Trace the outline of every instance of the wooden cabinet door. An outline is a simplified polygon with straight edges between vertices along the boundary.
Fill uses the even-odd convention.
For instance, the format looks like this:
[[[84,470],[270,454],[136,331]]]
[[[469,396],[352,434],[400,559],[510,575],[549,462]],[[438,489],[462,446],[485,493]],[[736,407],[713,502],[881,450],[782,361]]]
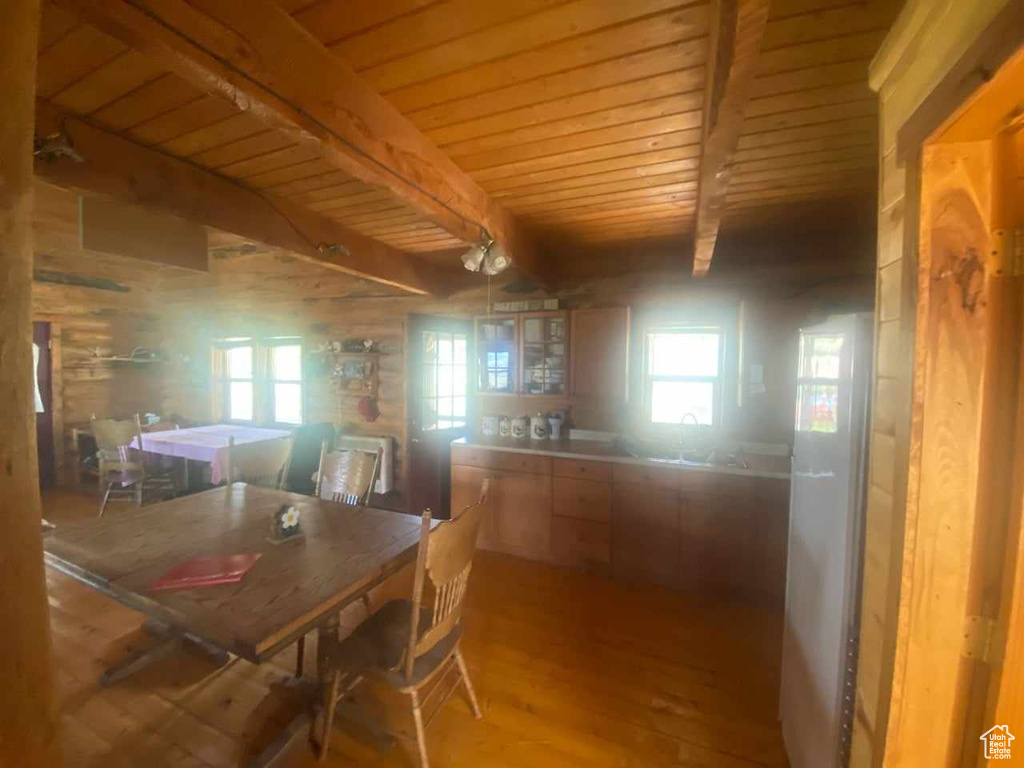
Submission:
[[[688,586],[719,590],[758,590],[761,573],[757,539],[756,510],[752,499],[743,494],[729,495],[707,494],[687,494],[681,526],[681,552],[683,581]]]
[[[782,602],[785,597],[789,526],[789,480],[771,479],[762,479],[758,481],[756,511],[758,589],[771,599]]]
[[[500,471],[492,471],[490,476],[497,481],[498,492],[495,500],[496,504],[499,545],[502,551],[532,559],[549,560],[550,556],[552,501],[552,484],[550,476]]]
[[[675,490],[634,483],[622,483],[613,485],[612,522],[612,567],[616,576],[632,580],[651,581],[670,586],[677,585],[679,572],[680,540],[679,520],[680,516],[679,493]]]
[[[610,527],[608,523],[556,515],[552,517],[551,538],[552,556],[555,562],[574,567],[603,569],[611,560]]]
[[[571,357],[573,394],[580,397],[603,399],[625,402],[628,398],[628,374],[630,319],[629,307],[612,307],[610,308],[580,309],[572,311],[571,328]]]
[[[478,501],[483,480],[491,477],[489,492],[489,510],[481,525],[478,540],[478,547],[490,550],[499,550],[498,524],[500,484],[494,476],[494,471],[479,467],[455,465],[451,469],[451,516],[454,520],[462,510]]]

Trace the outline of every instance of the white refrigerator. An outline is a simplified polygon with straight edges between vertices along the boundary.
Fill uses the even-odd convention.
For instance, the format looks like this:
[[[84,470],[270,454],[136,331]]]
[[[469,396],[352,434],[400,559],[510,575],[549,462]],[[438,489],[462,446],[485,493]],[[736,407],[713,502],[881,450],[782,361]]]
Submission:
[[[780,702],[783,738],[792,768],[843,768],[847,765],[853,712],[860,605],[872,351],[872,314],[854,314],[831,317],[827,322],[800,331],[791,486],[789,540]]]

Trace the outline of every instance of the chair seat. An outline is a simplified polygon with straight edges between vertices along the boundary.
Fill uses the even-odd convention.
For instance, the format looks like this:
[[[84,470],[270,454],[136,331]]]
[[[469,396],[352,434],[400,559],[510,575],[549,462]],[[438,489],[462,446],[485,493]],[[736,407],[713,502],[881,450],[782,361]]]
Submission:
[[[114,484],[123,488],[132,487],[144,479],[143,474],[138,470],[113,470],[107,472],[104,476],[104,482]]]
[[[434,672],[456,647],[460,634],[458,626],[428,652],[416,659],[412,680],[406,680],[403,664],[409,641],[412,604],[410,600],[392,600],[385,604],[346,638],[335,643],[328,651],[328,664],[334,668],[358,673],[375,672],[396,688],[417,684]],[[430,625],[433,610],[421,606],[421,636]]]
[[[108,471],[104,478],[104,482],[114,484],[123,488],[130,488],[145,479],[147,487],[172,487],[174,478],[170,473],[159,473],[155,475],[147,471],[144,477],[140,470],[125,469]]]

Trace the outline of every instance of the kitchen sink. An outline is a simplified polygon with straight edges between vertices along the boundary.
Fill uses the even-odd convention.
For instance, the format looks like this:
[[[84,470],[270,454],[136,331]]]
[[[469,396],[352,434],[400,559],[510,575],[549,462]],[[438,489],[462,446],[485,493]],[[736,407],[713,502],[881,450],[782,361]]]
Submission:
[[[741,468],[748,468],[741,451],[734,454],[724,453],[710,447],[691,448],[681,452],[677,447],[645,441],[621,438],[617,442],[617,447],[625,454],[634,458],[682,466],[705,467],[725,466]]]

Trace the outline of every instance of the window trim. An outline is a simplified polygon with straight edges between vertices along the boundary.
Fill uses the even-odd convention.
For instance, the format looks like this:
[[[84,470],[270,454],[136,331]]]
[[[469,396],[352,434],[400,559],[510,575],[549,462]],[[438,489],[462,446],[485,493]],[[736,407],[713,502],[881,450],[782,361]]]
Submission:
[[[273,337],[264,340],[264,345],[268,353],[266,391],[268,414],[274,417],[268,422],[276,426],[292,428],[303,425],[306,420],[306,373],[304,361],[304,347],[301,337]],[[277,416],[277,406],[275,384],[284,383],[296,384],[300,385],[299,408],[300,419],[298,423],[278,421]],[[277,379],[273,367],[273,348],[284,346],[297,346],[299,350],[299,377],[297,381],[289,379]]]
[[[653,421],[653,383],[662,381],[679,382],[712,383],[712,421],[710,425],[701,425],[720,430],[724,419],[724,382],[726,357],[727,331],[721,324],[695,321],[691,322],[650,325],[643,330],[643,350],[641,384],[642,389],[643,416],[645,427],[652,429],[675,429],[680,425]],[[657,375],[650,373],[652,358],[651,346],[653,336],[659,334],[705,334],[712,332],[719,337],[718,350],[717,374],[713,376]]]
[[[234,337],[215,340],[212,345],[214,390],[214,418],[223,423],[287,429],[293,429],[305,423],[307,415],[307,383],[304,356],[305,345],[302,336],[253,336],[249,337]],[[279,383],[296,383],[300,385],[300,423],[278,421],[276,417],[276,397],[274,384]],[[296,381],[274,378],[272,349],[279,346],[298,346],[300,351],[300,379]],[[230,418],[230,384],[234,381],[251,381],[253,385],[253,419],[247,420]],[[226,350],[239,347],[251,347],[253,351],[253,379],[233,379],[228,376]]]

